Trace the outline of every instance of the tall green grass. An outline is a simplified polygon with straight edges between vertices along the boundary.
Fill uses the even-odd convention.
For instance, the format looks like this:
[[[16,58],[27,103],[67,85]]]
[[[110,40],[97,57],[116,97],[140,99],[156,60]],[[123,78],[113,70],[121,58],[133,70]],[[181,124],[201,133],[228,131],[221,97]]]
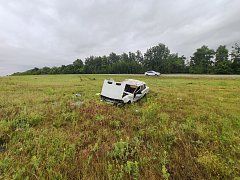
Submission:
[[[0,154],[0,179],[112,179],[229,179],[240,178],[240,79],[228,79],[192,77],[154,77],[132,76],[83,75],[56,75],[54,76],[36,76],[6,77],[0,78],[0,146],[2,150]],[[127,78],[133,78],[145,81],[151,89],[147,97],[136,103],[122,107],[113,106],[100,101],[98,94],[101,90],[103,79],[112,77],[118,81]],[[77,92],[81,96],[74,96]]]

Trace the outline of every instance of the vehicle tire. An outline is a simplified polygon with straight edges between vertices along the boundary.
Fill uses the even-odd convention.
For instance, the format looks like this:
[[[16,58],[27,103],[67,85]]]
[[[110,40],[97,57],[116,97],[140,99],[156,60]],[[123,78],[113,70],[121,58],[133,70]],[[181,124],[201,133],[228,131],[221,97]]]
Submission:
[[[122,103],[119,103],[115,105],[118,107],[122,107],[126,104]]]

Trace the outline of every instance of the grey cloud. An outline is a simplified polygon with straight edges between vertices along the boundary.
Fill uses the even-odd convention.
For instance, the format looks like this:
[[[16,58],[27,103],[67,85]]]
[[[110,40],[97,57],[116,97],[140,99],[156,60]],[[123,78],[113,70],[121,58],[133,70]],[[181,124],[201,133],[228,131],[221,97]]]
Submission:
[[[160,42],[165,43],[172,51],[189,56],[193,53],[195,49],[204,44],[208,44],[211,48],[215,48],[220,44],[230,45],[240,40],[240,18],[239,14],[240,0],[184,0],[180,1],[172,0],[168,1],[158,0],[90,0],[86,1],[72,0],[51,1],[45,0],[14,0],[8,1],[4,0],[0,0],[0,75],[8,74],[17,71],[21,71],[34,67],[51,66],[71,63],[76,58],[84,58],[90,55],[101,55],[108,54],[113,51],[119,53],[140,50],[144,51],[151,46],[155,45]]]

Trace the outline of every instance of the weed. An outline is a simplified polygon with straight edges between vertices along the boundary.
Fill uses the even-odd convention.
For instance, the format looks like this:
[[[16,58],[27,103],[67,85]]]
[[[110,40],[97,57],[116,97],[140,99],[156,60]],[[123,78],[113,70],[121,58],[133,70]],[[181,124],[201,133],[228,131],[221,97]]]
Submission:
[[[129,161],[128,160],[125,166],[125,170],[128,174],[133,176],[133,179],[138,179],[139,177],[139,167],[138,162],[134,161],[135,162]]]
[[[110,122],[110,126],[115,129],[119,129],[121,125],[121,121],[117,120],[114,120]]]

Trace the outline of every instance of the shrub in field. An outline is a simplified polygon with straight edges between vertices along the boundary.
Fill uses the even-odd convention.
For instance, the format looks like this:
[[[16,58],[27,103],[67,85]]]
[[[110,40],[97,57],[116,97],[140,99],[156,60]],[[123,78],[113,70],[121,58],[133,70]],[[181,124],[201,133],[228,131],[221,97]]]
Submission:
[[[96,121],[100,121],[104,120],[104,116],[102,115],[97,115],[95,118]]]
[[[133,176],[134,179],[138,179],[139,175],[139,163],[137,161],[131,162],[133,161],[127,161],[126,165],[125,166],[125,170],[128,174]]]
[[[11,121],[1,120],[0,123],[0,145],[8,143],[10,140],[14,135],[15,131],[22,130],[26,130],[30,128],[28,127],[33,127],[39,124],[42,120],[42,116],[33,114],[32,114],[28,116],[23,116],[21,115],[17,117],[17,118]]]
[[[61,127],[66,126],[68,124],[76,124],[77,120],[77,116],[76,113],[72,112],[65,112],[63,113],[62,113],[60,117],[56,117],[56,119],[54,119],[53,124],[53,126],[58,128]]]
[[[121,121],[117,120],[114,120],[110,122],[110,126],[115,129],[119,129],[120,128],[122,124]]]
[[[17,118],[12,121],[11,122],[13,128],[18,128],[22,129],[30,127],[33,127],[38,125],[42,122],[43,118],[41,115],[37,114],[31,114],[27,115],[21,115],[17,117]]]
[[[7,173],[11,167],[13,163],[13,159],[8,157],[3,157],[5,158],[0,159],[0,179],[5,179],[1,176],[5,174],[7,175],[9,173]],[[8,176],[4,178],[9,179],[11,178]]]
[[[107,171],[108,179],[113,180],[111,179],[118,180],[124,179],[124,173],[125,175],[124,170],[124,166],[122,165],[114,165],[110,163],[107,165]]]
[[[116,159],[123,160],[123,161],[127,159],[129,155],[130,155],[135,152],[132,152],[129,146],[129,143],[128,142],[120,141],[118,143],[117,141],[114,145],[114,148],[111,155],[112,155],[112,157]]]
[[[11,122],[4,120],[0,120],[0,144],[2,144],[6,143],[9,138],[10,138],[11,130]]]
[[[151,104],[147,107],[147,108],[143,110],[143,120],[147,123],[153,123],[157,121],[158,122],[157,116],[158,118],[159,107],[160,109],[159,105],[158,105],[154,103],[153,103]]]
[[[114,143],[112,151],[109,154],[110,159],[108,163],[108,176],[114,179],[114,178],[121,179],[121,178],[129,176],[135,178],[136,180],[139,176],[139,165],[138,160],[140,159],[139,157],[139,153],[141,142],[138,138],[133,138],[130,142],[129,140],[125,141],[121,140],[115,143]]]
[[[58,168],[64,168],[66,164],[72,161],[75,156],[76,149],[75,145],[68,142],[63,133],[55,131],[51,132],[45,131],[43,130],[40,135],[31,128],[29,128],[22,131],[18,131],[13,134],[9,145],[13,148],[7,155],[6,158],[10,158],[13,157],[19,160],[11,163],[14,164],[15,170],[7,167],[1,166],[1,171],[8,171],[9,174],[12,174],[12,177],[31,177],[35,176],[43,178],[46,177],[52,178],[63,177],[65,173],[60,173]]]
[[[169,160],[168,161],[167,153],[165,150],[162,155],[161,162],[162,168],[161,173],[162,171],[162,177],[163,175],[164,179],[168,179],[170,176],[170,175],[166,167],[167,164]]]
[[[219,178],[224,179],[231,177],[233,170],[231,166],[230,166],[221,158],[219,156],[209,152],[207,152],[203,154],[200,154],[197,160],[197,162],[201,164],[207,172]]]

